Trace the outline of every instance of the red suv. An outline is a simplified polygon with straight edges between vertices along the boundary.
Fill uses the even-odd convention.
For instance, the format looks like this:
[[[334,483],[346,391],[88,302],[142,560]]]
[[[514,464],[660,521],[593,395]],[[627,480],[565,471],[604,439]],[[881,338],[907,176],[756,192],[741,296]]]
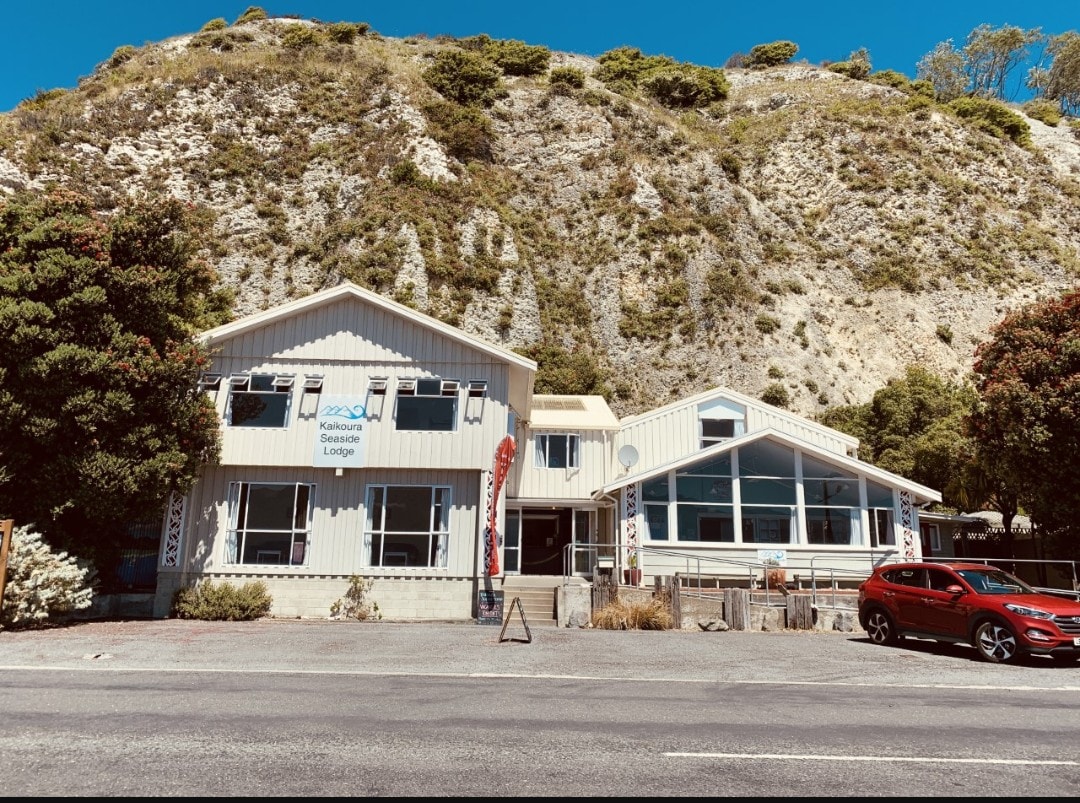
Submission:
[[[1080,660],[1080,601],[1037,591],[1016,577],[994,567],[980,564],[915,562],[880,566],[859,586],[859,622],[874,643],[886,645],[895,643],[904,636],[973,645],[984,660],[996,663],[1011,661],[1021,653],[1046,655],[1063,662]]]

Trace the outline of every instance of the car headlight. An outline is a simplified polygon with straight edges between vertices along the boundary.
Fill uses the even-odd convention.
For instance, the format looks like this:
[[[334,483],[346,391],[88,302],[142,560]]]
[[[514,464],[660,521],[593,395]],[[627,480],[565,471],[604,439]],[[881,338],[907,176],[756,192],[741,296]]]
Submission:
[[[1003,606],[1009,610],[1018,615],[1032,618],[1049,620],[1053,618],[1053,614],[1042,610],[1012,603],[1007,603]]]

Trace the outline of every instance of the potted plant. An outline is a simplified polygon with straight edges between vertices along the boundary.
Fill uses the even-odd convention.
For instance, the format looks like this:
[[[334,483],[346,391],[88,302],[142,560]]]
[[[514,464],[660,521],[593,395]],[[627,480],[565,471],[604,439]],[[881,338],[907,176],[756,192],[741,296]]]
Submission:
[[[784,568],[780,566],[779,561],[773,558],[769,558],[764,561],[765,567],[765,580],[766,590],[770,589],[778,589],[786,587],[786,572]]]
[[[635,549],[628,553],[627,566],[623,571],[624,577],[624,584],[636,586],[640,584],[642,576],[642,571],[637,566],[637,554]]]

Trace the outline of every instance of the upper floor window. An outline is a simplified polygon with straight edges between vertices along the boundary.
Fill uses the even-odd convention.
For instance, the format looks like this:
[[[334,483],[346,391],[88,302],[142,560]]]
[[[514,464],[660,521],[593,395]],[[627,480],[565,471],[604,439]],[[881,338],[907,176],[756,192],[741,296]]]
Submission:
[[[579,468],[579,436],[575,434],[538,434],[535,441],[535,466],[543,468]]]
[[[456,380],[433,378],[403,379],[398,382],[396,425],[396,430],[433,431],[454,431],[456,427],[458,397],[460,382]]]
[[[732,419],[701,419],[701,449],[733,438],[735,433],[735,421]]]
[[[304,565],[306,558],[306,547],[310,531],[311,512],[314,499],[314,485],[303,483],[262,483],[236,482],[230,485],[229,523],[225,562],[233,564],[280,565]]]
[[[274,427],[281,428],[287,426],[290,406],[291,392],[295,379],[293,374],[233,374],[229,380],[229,396],[225,418],[227,426]]]

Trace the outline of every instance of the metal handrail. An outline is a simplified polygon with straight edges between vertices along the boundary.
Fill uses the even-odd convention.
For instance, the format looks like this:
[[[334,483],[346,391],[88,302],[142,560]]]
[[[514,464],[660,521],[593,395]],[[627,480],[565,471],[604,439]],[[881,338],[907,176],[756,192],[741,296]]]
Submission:
[[[610,544],[567,544],[563,551],[563,586],[577,573],[572,571],[578,553],[583,551],[593,555],[588,564],[594,570],[601,555],[613,557],[616,569],[624,568],[618,558],[632,550],[640,556],[638,568],[642,568],[640,559],[651,555],[680,559],[685,570],[674,574],[696,580],[698,589],[702,588],[702,579],[734,576],[745,573],[747,588],[754,589],[762,573],[776,565],[760,561],[686,554],[686,552],[636,544],[614,543]],[[826,586],[830,589],[831,607],[836,607],[840,580],[854,581],[867,578],[877,566],[906,560],[895,549],[871,550],[838,552],[831,555],[818,553],[802,559],[810,574],[809,582],[812,604],[817,605],[819,586]],[[1062,595],[1080,599],[1080,584],[1076,561],[996,558],[926,557],[923,561],[944,563],[968,562],[988,564],[999,563],[1064,564],[1068,566],[1072,577],[1073,590],[1032,586],[1041,592]],[[865,570],[828,565],[827,561],[841,555],[850,563],[852,558],[859,559],[865,556],[868,565]],[[764,583],[765,604],[771,604],[772,584]],[[801,565],[788,563],[783,568],[798,575]],[[721,572],[707,571],[711,567],[720,567],[730,570]]]

